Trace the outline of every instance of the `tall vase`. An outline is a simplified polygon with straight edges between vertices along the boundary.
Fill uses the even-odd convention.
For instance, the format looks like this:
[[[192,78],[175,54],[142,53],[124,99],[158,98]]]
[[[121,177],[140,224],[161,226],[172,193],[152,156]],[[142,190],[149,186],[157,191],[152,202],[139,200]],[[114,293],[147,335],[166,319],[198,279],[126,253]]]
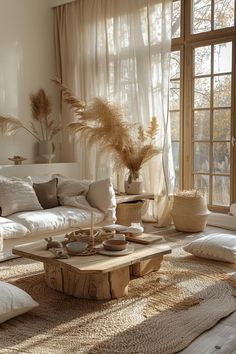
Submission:
[[[125,193],[131,195],[142,194],[143,192],[143,179],[141,174],[140,171],[135,172],[131,171],[129,171],[125,178]]]
[[[38,143],[38,148],[39,154],[47,163],[51,163],[53,159],[55,156],[55,146],[53,142],[48,140],[43,140]]]

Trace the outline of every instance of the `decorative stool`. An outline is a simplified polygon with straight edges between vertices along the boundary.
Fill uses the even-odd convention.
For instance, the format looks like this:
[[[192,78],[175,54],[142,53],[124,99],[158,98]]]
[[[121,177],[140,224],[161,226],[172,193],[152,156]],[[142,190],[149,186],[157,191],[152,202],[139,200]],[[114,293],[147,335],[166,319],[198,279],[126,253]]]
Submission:
[[[129,226],[133,223],[141,223],[142,221],[142,207],[145,201],[143,200],[138,200],[140,201],[126,202],[118,204],[117,203],[116,211],[116,215],[117,219],[116,223],[119,224]]]

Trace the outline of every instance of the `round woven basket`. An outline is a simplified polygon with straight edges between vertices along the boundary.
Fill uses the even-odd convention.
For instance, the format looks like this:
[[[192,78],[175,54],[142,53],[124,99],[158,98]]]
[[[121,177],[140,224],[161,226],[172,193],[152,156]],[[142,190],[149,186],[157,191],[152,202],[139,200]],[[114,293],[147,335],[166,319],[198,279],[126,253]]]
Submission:
[[[116,210],[117,224],[125,225],[126,226],[130,226],[132,222],[133,223],[141,223],[142,215],[142,207],[145,201],[141,200],[139,201],[122,203],[117,205]]]
[[[178,195],[174,196],[173,208],[171,213],[176,230],[187,232],[199,232],[204,230],[207,221],[207,217],[209,213],[206,202],[205,197],[195,194],[197,195],[180,196]]]

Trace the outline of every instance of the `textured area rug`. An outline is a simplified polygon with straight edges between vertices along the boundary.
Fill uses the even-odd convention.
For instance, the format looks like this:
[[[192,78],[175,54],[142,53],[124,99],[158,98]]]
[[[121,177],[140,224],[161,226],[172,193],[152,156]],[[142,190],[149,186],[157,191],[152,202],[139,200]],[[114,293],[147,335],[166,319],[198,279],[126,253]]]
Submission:
[[[80,300],[60,293],[48,288],[44,282],[41,263],[23,259],[17,259],[0,264],[0,278],[14,284],[29,292],[34,299],[40,303],[39,307],[27,313],[0,325],[0,353],[36,353],[59,354],[63,353],[104,354],[167,354],[179,351],[187,346],[196,337],[236,309],[236,300],[233,294],[233,287],[236,282],[231,270],[217,262],[200,260],[188,255],[177,247],[171,255],[166,256],[159,271],[131,281],[128,297],[119,300],[105,301],[98,301]]]

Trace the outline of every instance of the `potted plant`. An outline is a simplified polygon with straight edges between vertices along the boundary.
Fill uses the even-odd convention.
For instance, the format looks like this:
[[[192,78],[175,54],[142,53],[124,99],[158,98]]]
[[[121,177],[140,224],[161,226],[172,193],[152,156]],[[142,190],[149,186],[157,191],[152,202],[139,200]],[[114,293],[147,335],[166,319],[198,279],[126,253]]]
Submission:
[[[155,140],[158,130],[158,125],[156,117],[152,117],[148,129],[145,131],[142,126],[132,125],[128,123],[124,120],[121,108],[114,104],[102,98],[94,98],[92,104],[88,106],[72,94],[70,90],[66,87],[58,80],[53,80],[60,88],[62,92],[64,100],[70,107],[73,111],[77,120],[69,124],[70,131],[75,135],[79,135],[86,139],[88,144],[96,144],[104,151],[111,153],[114,161],[115,168],[119,171],[124,168],[128,168],[128,175],[125,184],[125,191],[129,194],[139,194],[143,192],[142,187],[142,182],[140,178],[140,171],[143,165],[154,156],[161,152],[155,145]]]

